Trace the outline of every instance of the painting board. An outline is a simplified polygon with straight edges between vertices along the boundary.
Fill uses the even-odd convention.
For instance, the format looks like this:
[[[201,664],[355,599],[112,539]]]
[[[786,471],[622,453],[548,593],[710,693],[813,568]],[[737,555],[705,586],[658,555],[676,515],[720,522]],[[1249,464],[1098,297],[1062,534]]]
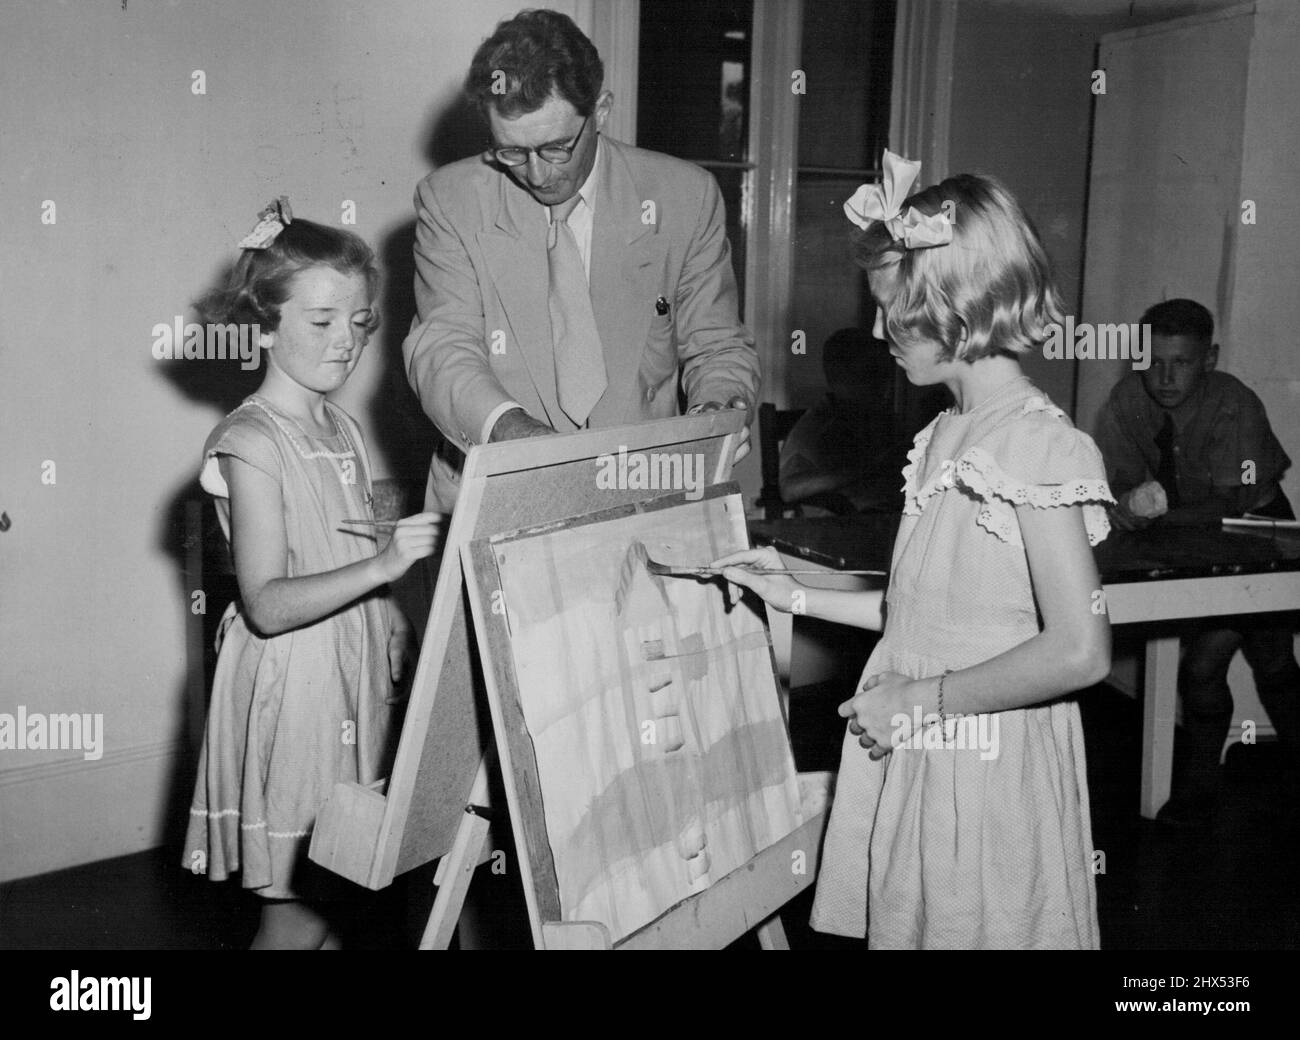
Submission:
[[[741,498],[735,485],[718,485],[694,501],[678,493],[563,522],[475,541],[466,551],[466,568],[487,671],[489,696],[535,936],[551,935],[554,922],[598,922],[614,945],[752,861],[806,823],[774,674],[770,640],[760,617],[746,602],[729,607],[724,582],[654,576],[646,567],[647,556],[667,564],[700,564],[749,545]],[[790,875],[789,859],[774,868]]]
[[[604,487],[600,478],[618,452],[666,451],[702,456],[705,487],[729,478],[735,441],[747,418],[743,411],[726,410],[608,429],[477,446],[466,457],[460,496],[450,524],[393,770],[386,785],[338,784],[317,819],[310,850],[311,859],[367,888],[383,888],[397,875],[448,854],[456,840],[481,761],[491,742],[487,708],[476,694],[478,657],[468,619],[461,549],[473,540],[644,500],[648,491],[638,486]]]

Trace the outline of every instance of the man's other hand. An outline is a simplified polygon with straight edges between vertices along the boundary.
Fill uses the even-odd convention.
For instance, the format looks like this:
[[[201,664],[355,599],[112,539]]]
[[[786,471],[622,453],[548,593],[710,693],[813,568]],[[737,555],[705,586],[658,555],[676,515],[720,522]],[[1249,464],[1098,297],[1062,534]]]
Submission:
[[[522,407],[508,411],[501,415],[493,427],[489,440],[492,443],[529,437],[550,435],[556,432],[553,428],[532,418]]]
[[[687,414],[692,415],[700,414],[704,412],[728,409],[747,409],[747,404],[744,398],[737,396],[730,399],[725,405],[716,401],[711,401],[695,405],[688,409]],[[734,462],[739,462],[749,454],[751,446],[751,435],[748,421],[745,426],[741,429],[734,457]]]

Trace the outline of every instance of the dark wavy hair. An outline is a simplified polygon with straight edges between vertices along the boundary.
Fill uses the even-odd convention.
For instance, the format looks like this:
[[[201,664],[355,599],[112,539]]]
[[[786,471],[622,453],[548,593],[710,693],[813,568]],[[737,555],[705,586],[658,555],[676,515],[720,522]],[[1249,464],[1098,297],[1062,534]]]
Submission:
[[[603,64],[594,45],[569,17],[552,10],[524,10],[513,18],[501,22],[475,52],[465,84],[465,94],[486,119],[490,108],[506,119],[538,110],[554,92],[567,101],[584,117],[590,116],[603,86]]]
[[[1214,336],[1214,319],[1210,311],[1201,304],[1187,298],[1178,298],[1161,302],[1146,310],[1140,320],[1140,324],[1150,324],[1152,335],[1169,336],[1186,336],[1205,345],[1211,344]]]
[[[892,295],[885,303],[884,323],[893,341],[906,345],[928,341],[939,345],[941,358],[971,361],[997,354],[1014,356],[1040,346],[1048,336],[1048,324],[1062,322],[1062,306],[1045,249],[1031,220],[1009,190],[994,178],[965,174],[947,179],[904,200],[902,213],[911,205],[924,214],[948,213],[953,223],[953,240],[944,246],[909,249],[892,238],[884,224],[877,221],[852,236],[854,261],[870,274],[881,274],[890,284]],[[966,343],[958,349],[964,332]]]
[[[264,250],[244,249],[223,285],[206,294],[194,305],[206,322],[256,324],[264,331],[278,330],[281,307],[291,296],[293,278],[301,271],[324,265],[346,275],[359,274],[364,276],[369,297],[373,302],[378,292],[379,274],[373,251],[359,236],[351,232],[295,217]],[[378,313],[373,307],[367,331],[373,332],[379,323]]]

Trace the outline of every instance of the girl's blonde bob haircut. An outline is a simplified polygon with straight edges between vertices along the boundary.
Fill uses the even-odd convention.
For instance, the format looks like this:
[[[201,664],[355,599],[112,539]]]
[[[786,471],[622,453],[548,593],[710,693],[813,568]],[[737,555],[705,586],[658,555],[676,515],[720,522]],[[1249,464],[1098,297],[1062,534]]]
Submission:
[[[1040,346],[1047,338],[1049,324],[1062,321],[1061,301],[1052,277],[1051,266],[1033,223],[1010,192],[996,179],[966,174],[949,178],[906,199],[901,211],[912,205],[923,214],[947,213],[953,224],[953,241],[943,246],[909,249],[893,239],[881,221],[853,234],[854,261],[870,275],[880,276],[890,294],[885,303],[884,324],[891,339],[902,347],[927,342],[939,345],[941,360],[961,359],[968,362],[999,354],[1014,356]]]

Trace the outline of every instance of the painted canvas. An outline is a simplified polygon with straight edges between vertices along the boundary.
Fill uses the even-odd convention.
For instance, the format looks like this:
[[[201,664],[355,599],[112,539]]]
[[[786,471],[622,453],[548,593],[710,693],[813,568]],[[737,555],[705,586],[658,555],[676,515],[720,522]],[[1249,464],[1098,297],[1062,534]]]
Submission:
[[[748,545],[741,498],[732,494],[500,542],[494,546],[523,713],[535,748],[546,826],[555,864],[563,919],[601,921],[617,941],[740,866],[802,824],[795,768],[781,711],[766,630],[759,616],[745,604],[729,609],[722,581],[656,576],[646,571],[646,557],[666,564],[702,564]]]

